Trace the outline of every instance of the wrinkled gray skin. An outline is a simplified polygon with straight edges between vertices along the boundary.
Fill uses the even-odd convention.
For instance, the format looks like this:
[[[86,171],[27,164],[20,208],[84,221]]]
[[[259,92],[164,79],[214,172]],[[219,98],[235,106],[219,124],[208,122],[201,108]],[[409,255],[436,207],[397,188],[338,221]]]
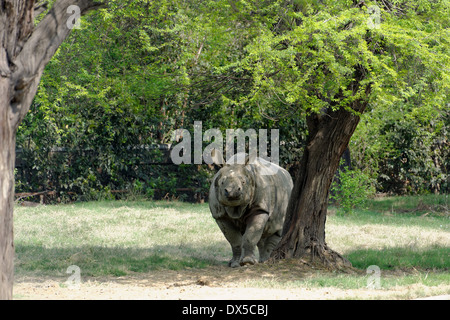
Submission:
[[[254,264],[258,262],[255,255],[257,246],[259,251],[259,262],[266,261],[280,240],[289,198],[293,185],[292,179],[289,173],[282,168],[271,164],[273,171],[267,174],[267,167],[270,163],[260,158],[256,158],[252,164],[241,165],[237,164],[227,165],[218,172],[213,179],[209,195],[209,206],[212,214],[225,237],[231,245],[233,256],[228,265],[232,267],[249,264]]]

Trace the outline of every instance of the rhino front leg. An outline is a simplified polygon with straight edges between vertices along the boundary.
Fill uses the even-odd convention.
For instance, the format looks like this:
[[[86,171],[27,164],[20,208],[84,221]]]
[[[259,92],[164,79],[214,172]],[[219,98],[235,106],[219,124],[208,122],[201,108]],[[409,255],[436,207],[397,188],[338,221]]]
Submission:
[[[247,225],[246,230],[242,238],[242,250],[241,257],[239,261],[240,265],[254,264],[257,263],[256,255],[255,254],[257,245],[260,241],[267,221],[269,217],[268,214],[261,213],[251,216],[247,221]]]
[[[239,229],[230,221],[227,219],[217,219],[216,221],[219,227],[227,240],[230,244],[232,249],[232,253],[233,255],[231,260],[229,261],[228,266],[234,268],[240,266],[241,248],[242,240],[242,236]]]

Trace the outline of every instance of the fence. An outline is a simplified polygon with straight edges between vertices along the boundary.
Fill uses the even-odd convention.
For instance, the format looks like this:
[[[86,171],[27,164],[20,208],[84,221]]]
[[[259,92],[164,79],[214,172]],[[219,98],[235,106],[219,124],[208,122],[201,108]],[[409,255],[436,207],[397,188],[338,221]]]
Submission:
[[[94,198],[96,194],[106,191],[109,195],[117,198],[131,192],[143,193],[155,199],[180,197],[184,200],[202,202],[207,196],[207,180],[213,172],[211,167],[174,165],[170,157],[171,145],[166,144],[152,146],[144,145],[129,147],[122,149],[85,149],[73,150],[66,148],[50,148],[45,152],[35,152],[29,149],[16,149],[16,201],[28,200],[39,201],[44,203],[69,199]]]

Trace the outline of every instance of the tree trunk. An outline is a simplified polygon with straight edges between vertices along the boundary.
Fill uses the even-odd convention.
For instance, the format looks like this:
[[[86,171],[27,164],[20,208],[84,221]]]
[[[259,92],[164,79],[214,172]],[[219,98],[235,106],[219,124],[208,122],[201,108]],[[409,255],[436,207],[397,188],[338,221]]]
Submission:
[[[13,240],[13,210],[14,188],[15,145],[16,130],[28,111],[36,92],[44,68],[64,40],[69,34],[74,24],[68,23],[79,17],[72,10],[68,10],[69,6],[73,5],[77,6],[80,15],[103,5],[93,0],[57,0],[50,11],[34,29],[34,18],[35,12],[41,12],[43,8],[42,4],[35,5],[35,0],[0,0],[0,299],[12,299],[14,249]]]
[[[15,159],[15,135],[14,131],[9,124],[9,119],[7,111],[8,109],[1,106],[2,101],[0,101],[0,299],[12,299],[13,271],[13,260],[14,256],[13,233],[13,205],[14,183],[14,175],[13,175]],[[0,77],[0,97],[4,97],[8,94],[5,90],[8,84],[5,79]]]
[[[328,202],[328,195],[332,180],[337,169],[342,155],[348,145],[350,139],[359,122],[360,117],[354,112],[341,108],[333,112],[331,108],[322,114],[313,114],[307,117],[307,122],[309,134],[306,147],[294,182],[294,186],[289,203],[281,241],[271,256],[276,259],[311,257],[312,261],[319,263],[329,268],[341,268],[350,267],[351,263],[339,254],[328,247],[325,240],[325,226]],[[367,104],[355,102],[351,108],[357,112],[363,112]]]

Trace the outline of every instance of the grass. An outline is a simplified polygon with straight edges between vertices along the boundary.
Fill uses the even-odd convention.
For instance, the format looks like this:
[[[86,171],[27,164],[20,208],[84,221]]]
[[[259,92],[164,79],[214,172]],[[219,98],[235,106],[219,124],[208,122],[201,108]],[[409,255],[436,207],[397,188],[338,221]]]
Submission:
[[[328,274],[318,273],[314,275],[296,280],[290,281],[270,280],[251,280],[247,281],[242,285],[249,287],[292,290],[295,291],[301,289],[308,291],[318,291],[322,290],[320,298],[326,297],[326,294],[330,293],[334,294],[328,298],[336,297],[340,299],[406,299],[430,296],[450,294],[449,284],[450,278],[449,274],[442,271],[436,272],[416,272],[412,274],[404,273],[400,274],[386,273],[382,271],[380,275],[380,287],[375,290],[367,290],[368,276],[342,274]]]
[[[44,276],[67,277],[66,270],[71,265],[80,266],[84,276],[121,276],[158,270],[182,270],[188,268],[202,269],[212,265],[225,266],[231,255],[229,246],[210,214],[208,204],[191,204],[179,202],[153,201],[100,201],[66,205],[42,206],[33,208],[17,207],[15,213],[16,276]],[[243,282],[244,286],[292,288],[329,287],[345,290],[364,288],[367,282],[366,268],[371,265],[380,266],[382,276],[382,289],[392,290],[400,286],[413,288],[421,294],[429,294],[429,288],[438,288],[436,292],[449,293],[450,275],[450,228],[447,197],[428,196],[424,197],[402,197],[371,200],[367,210],[357,210],[351,215],[345,216],[330,214],[327,219],[327,242],[330,247],[346,256],[361,273],[355,274],[329,273],[314,273],[296,280],[259,279]]]
[[[429,194],[429,195],[395,197],[383,197],[370,200],[368,204],[369,209],[387,213],[406,213],[416,215],[430,214],[441,215],[449,217],[450,199],[449,195],[439,195]]]
[[[217,235],[217,227],[209,212],[207,205],[195,205],[178,202],[144,202],[106,201],[31,208],[16,208],[15,219],[16,274],[32,272],[47,274],[63,274],[69,265],[75,264],[82,268],[85,275],[93,276],[108,275],[124,275],[130,272],[144,272],[164,268],[175,270],[187,267],[198,268],[220,263],[228,254],[227,244]]]
[[[448,270],[450,263],[450,216],[447,196],[396,197],[392,197],[370,200],[367,210],[357,210],[354,214],[346,216],[334,215],[328,218],[327,229],[328,242],[332,248],[344,254],[352,263],[354,267],[364,269],[371,265],[376,265],[385,270],[400,268],[441,269]]]

